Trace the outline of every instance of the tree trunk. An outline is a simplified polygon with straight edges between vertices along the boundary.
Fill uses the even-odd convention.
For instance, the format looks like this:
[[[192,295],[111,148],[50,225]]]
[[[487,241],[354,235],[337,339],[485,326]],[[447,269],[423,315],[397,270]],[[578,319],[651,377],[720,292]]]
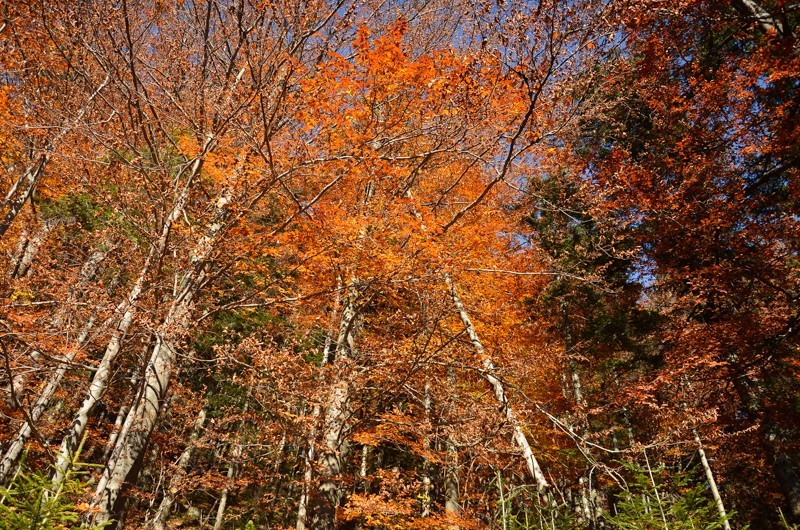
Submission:
[[[349,446],[346,439],[348,419],[351,413],[349,409],[350,386],[346,374],[334,374],[339,380],[332,384],[325,410],[322,437],[323,442],[318,459],[320,482],[317,490],[311,498],[311,527],[315,530],[331,530],[335,527],[336,511],[344,496],[340,477],[349,452]],[[347,360],[352,358],[355,348],[355,336],[357,328],[357,302],[359,295],[358,280],[354,278],[350,282],[347,295],[342,312],[335,352],[329,360],[331,364],[337,359]]]
[[[731,530],[731,527],[727,519],[727,514],[721,497],[718,490],[716,481],[711,468],[698,433],[694,432],[696,442],[698,446],[698,453],[707,478],[715,505],[720,516],[723,520],[723,526],[725,530]]]
[[[316,455],[316,442],[318,421],[321,414],[321,408],[320,404],[315,404],[312,413],[312,422],[311,431],[307,439],[307,446],[304,458],[304,472],[300,499],[298,505],[298,515],[296,525],[296,530],[305,530],[308,522],[308,507],[310,495],[311,481],[313,477],[313,465]],[[337,323],[342,324],[338,320],[338,313],[341,301],[341,293],[342,285],[341,276],[337,276],[337,288],[331,318],[331,324],[325,339],[323,350],[322,367],[326,366],[334,359],[335,355],[332,337],[336,331]]]
[[[170,480],[169,485],[160,504],[158,511],[153,519],[146,527],[156,530],[164,530],[166,527],[166,522],[172,510],[175,498],[186,475],[188,466],[206,419],[207,409],[203,408],[198,415],[186,447],[179,458],[176,464],[176,470]]]
[[[73,217],[59,219],[53,219],[43,222],[33,236],[29,238],[23,236],[21,248],[22,252],[17,256],[13,262],[13,266],[9,271],[9,276],[13,279],[25,277],[29,271],[31,266],[43,243],[56,227],[73,224],[77,220]]]
[[[421,517],[429,517],[431,513],[431,487],[432,483],[431,476],[431,464],[429,459],[426,454],[423,464],[423,474],[421,500]],[[425,387],[424,401],[425,419],[427,432],[425,434],[423,446],[426,451],[431,451],[431,442],[430,433],[432,430],[432,407],[431,388],[430,383],[426,382]]]
[[[26,420],[9,446],[0,462],[0,483],[5,482],[14,465],[21,454],[25,445],[34,432],[34,426],[39,420],[49,405],[69,366],[84,344],[94,323],[94,318],[92,316],[77,339],[73,348],[61,361],[58,367],[48,380],[44,388],[30,411]]]
[[[750,17],[756,21],[763,31],[769,35],[783,35],[784,31],[783,24],[763,8],[754,0],[734,0],[734,6],[747,17]]]
[[[304,470],[301,494],[298,506],[298,515],[296,525],[296,530],[305,530],[308,519],[308,506],[310,493],[311,483],[313,476],[313,463],[315,459],[315,453],[317,421],[321,413],[321,408],[319,404],[315,404],[312,414],[312,425],[311,432],[307,440],[307,448],[304,457]]]
[[[345,379],[336,383],[330,392],[323,425],[323,439],[322,450],[319,456],[320,483],[317,490],[312,498],[311,528],[315,530],[332,530],[335,526],[336,511],[343,498],[343,493],[340,478],[349,449],[345,436],[346,422],[349,416],[349,384]]]
[[[31,196],[43,173],[46,165],[49,159],[49,154],[45,153],[39,157],[39,159],[27,168],[8,193],[3,204],[3,209],[7,208],[7,212],[0,223],[0,237],[1,239],[13,222],[25,203]]]
[[[238,436],[236,436],[230,462],[227,471],[227,481],[221,493],[220,499],[214,525],[214,530],[220,530],[223,523],[229,492],[233,485],[233,481],[237,474],[238,470],[238,464],[242,454],[242,445],[239,443]],[[243,407],[243,418],[246,417],[249,407],[249,400],[251,395],[252,385],[250,383]],[[243,426],[244,419],[240,424],[240,427]]]
[[[100,263],[104,260],[107,254],[107,249],[102,248],[93,252],[86,261],[79,272],[75,285],[69,289],[66,303],[59,308],[52,319],[51,326],[56,329],[62,326],[65,319],[73,309],[73,304],[83,295],[83,290],[95,275]],[[27,378],[24,372],[11,377],[11,386],[9,393],[13,390],[11,397],[12,404],[22,395]],[[34,350],[31,354],[31,359],[34,365],[41,357],[40,352]],[[74,353],[67,362],[74,358]]]
[[[206,262],[210,257],[227,218],[230,193],[229,189],[215,204],[215,220],[190,254],[191,262],[190,269],[184,276],[173,298],[165,318],[156,333],[156,342],[144,375],[142,392],[137,402],[128,415],[131,425],[127,431],[120,434],[115,451],[116,457],[114,462],[109,462],[97,489],[94,504],[99,510],[94,517],[94,525],[108,522],[117,509],[123,484],[136,478],[136,463],[141,457],[156,423],[166,396],[171,376],[177,356],[172,342],[182,337],[188,327],[193,300],[204,280]],[[197,159],[192,170],[194,176],[199,170],[201,162]],[[176,218],[180,211],[174,207],[173,213]]]
[[[213,530],[221,530],[224,518],[229,492],[237,472],[238,460],[240,459],[242,451],[241,446],[242,445],[236,444],[227,472],[227,481],[225,486],[222,491],[216,515]]]
[[[142,393],[135,408],[129,412],[128,418],[132,420],[130,428],[125,432],[121,432],[117,441],[118,453],[113,469],[104,474],[105,480],[98,485],[99,510],[95,516],[95,524],[103,524],[109,521],[117,510],[122,486],[132,473],[136,463],[143,454],[151,433],[157,420],[166,396],[168,385],[175,360],[175,352],[166,331],[174,326],[183,329],[186,324],[185,319],[188,315],[188,304],[179,303],[172,306],[170,313],[159,330],[150,360],[144,376]],[[130,481],[136,478],[132,475]]]
[[[216,515],[213,530],[221,530],[224,519],[224,515],[227,505],[228,492],[229,490],[228,485],[233,479],[235,472],[235,465],[230,462],[227,473],[227,482],[222,491]]]
[[[446,443],[446,453],[444,490],[445,496],[445,513],[455,517],[459,516],[461,512],[461,506],[459,498],[459,483],[458,460],[458,453],[454,444],[450,438]]]
[[[584,395],[579,371],[574,359],[573,344],[569,314],[566,302],[562,302],[562,312],[565,348],[565,354],[568,359],[572,394],[576,407],[577,418],[576,422],[579,428],[581,451],[587,455],[592,455],[592,449],[584,441],[590,430],[590,425],[584,409],[587,403]],[[592,484],[590,471],[587,477],[580,477],[579,482],[579,487],[581,498],[581,516],[579,520],[585,522],[590,528],[598,528],[603,527],[603,514],[604,504],[601,500],[602,496]]]
[[[784,494],[788,503],[792,517],[796,520],[800,520],[800,482],[791,460],[785,453],[780,453],[776,458],[774,465],[774,469],[779,482],[784,490]]]
[[[26,229],[21,234],[18,239],[16,248],[11,257],[10,265],[7,271],[8,276],[13,279],[17,277],[17,272],[19,268],[19,265],[25,254],[30,241],[30,237]]]
[[[506,419],[512,427],[515,441],[522,451],[524,460],[529,471],[537,486],[538,492],[546,492],[549,486],[545,478],[526,436],[521,427],[520,423],[508,401],[502,382],[495,376],[496,368],[491,358],[487,355],[462,302],[449,275],[445,273],[444,278],[449,290],[455,306],[472,344],[478,356],[482,360],[484,369],[483,375],[493,388],[495,397],[502,405]]]
[[[361,464],[359,472],[359,475],[361,483],[361,487],[363,491],[368,492],[369,488],[369,483],[367,480],[369,469],[369,455],[371,450],[369,445],[362,445],[361,450]]]
[[[71,130],[81,121],[88,110],[91,103],[110,81],[110,75],[107,75],[97,88],[88,98],[85,105],[79,110],[70,123],[65,125],[57,135],[42,149],[42,153],[37,160],[28,166],[24,172],[11,188],[4,199],[0,208],[7,211],[0,224],[0,240],[2,238],[13,222],[25,203],[32,195],[45,170],[50,158],[50,154],[55,145]]]

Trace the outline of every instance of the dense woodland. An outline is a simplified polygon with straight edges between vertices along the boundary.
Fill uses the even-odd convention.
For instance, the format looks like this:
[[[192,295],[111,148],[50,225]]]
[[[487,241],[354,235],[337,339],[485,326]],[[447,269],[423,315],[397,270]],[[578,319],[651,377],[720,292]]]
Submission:
[[[800,517],[800,3],[784,0],[1,0],[0,5],[0,470],[0,529],[123,528],[249,529],[737,529],[796,528]]]

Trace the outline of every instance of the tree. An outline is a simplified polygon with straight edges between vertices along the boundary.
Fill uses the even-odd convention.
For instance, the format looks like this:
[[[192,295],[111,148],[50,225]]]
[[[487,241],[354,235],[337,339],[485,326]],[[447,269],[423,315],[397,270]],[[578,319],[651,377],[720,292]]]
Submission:
[[[0,7],[0,178],[6,187],[0,216],[2,385],[0,481],[31,475],[37,492],[70,487],[77,452],[92,466],[94,493],[76,490],[68,497],[87,524],[158,528],[178,526],[336,528],[602,528],[633,523],[628,511],[653,525],[719,524],[713,510],[736,508],[733,524],[757,523],[757,513],[792,507],[797,491],[796,403],[787,399],[796,389],[796,52],[794,7],[782,2],[606,2],[601,0],[512,2],[416,0],[391,1],[125,0],[118,2],[7,2]],[[17,513],[27,521],[36,510],[23,501]]]

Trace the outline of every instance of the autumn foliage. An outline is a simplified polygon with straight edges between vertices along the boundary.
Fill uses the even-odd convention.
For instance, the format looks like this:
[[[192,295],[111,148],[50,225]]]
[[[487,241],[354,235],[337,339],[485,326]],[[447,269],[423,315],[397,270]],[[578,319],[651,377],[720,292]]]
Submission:
[[[462,528],[767,528],[800,523],[800,362],[798,357],[800,217],[800,45],[797,41],[798,5],[779,0],[683,1],[257,1],[253,0],[45,2],[14,0],[0,4],[0,247],[2,251],[0,495],[24,520],[135,528]]]

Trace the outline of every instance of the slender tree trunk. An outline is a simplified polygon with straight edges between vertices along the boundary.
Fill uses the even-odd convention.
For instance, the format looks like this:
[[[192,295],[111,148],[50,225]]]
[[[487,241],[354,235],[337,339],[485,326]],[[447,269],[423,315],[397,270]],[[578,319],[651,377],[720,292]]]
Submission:
[[[422,501],[421,514],[422,517],[429,517],[431,513],[431,493],[432,489],[431,470],[431,463],[426,455],[423,464],[423,474],[421,500]],[[430,383],[426,382],[424,398],[425,419],[427,430],[423,442],[425,451],[430,451],[432,446],[431,442],[430,433],[432,430],[432,407],[431,388]]]
[[[720,516],[724,520],[723,524],[724,530],[731,530],[731,527],[727,519],[727,514],[722,499],[718,490],[716,481],[711,468],[698,433],[694,432],[696,442],[698,447],[698,453],[707,478],[715,505]]]
[[[228,495],[234,479],[236,477],[238,462],[241,456],[242,449],[240,444],[236,444],[233,452],[231,461],[229,464],[227,472],[227,482],[221,493],[220,499],[216,515],[213,530],[221,530],[227,505]]]
[[[445,513],[455,517],[459,516],[461,512],[461,505],[459,497],[459,482],[458,459],[458,453],[455,445],[451,439],[447,439],[446,446],[445,479],[444,483],[445,505]]]
[[[319,467],[320,483],[317,490],[312,498],[311,528],[315,530],[332,530],[335,526],[336,511],[343,498],[343,490],[340,481],[340,476],[343,470],[345,459],[349,452],[349,448],[345,437],[346,421],[349,416],[349,384],[345,379],[334,384],[330,392],[323,425],[323,440],[322,449],[318,462]]]
[[[590,526],[593,519],[592,516],[592,511],[590,505],[590,495],[586,477],[581,477],[579,480],[580,502],[580,512],[581,516],[580,519],[582,523]]]
[[[222,526],[230,489],[233,487],[233,481],[237,474],[238,470],[238,464],[242,454],[242,445],[239,443],[238,436],[236,436],[232,453],[227,472],[227,481],[221,493],[220,499],[214,525],[214,530],[220,530]],[[252,384],[248,386],[248,390],[243,407],[243,417],[245,417],[249,409],[249,401],[251,394]]]
[[[146,527],[156,530],[164,530],[166,527],[166,521],[171,513],[175,498],[184,479],[187,473],[187,469],[206,419],[207,409],[204,407],[199,413],[190,436],[186,447],[180,456],[176,464],[176,470],[170,480],[169,485],[163,497],[158,510],[154,518]]]
[[[564,330],[565,351],[569,364],[570,378],[572,387],[572,391],[575,402],[578,407],[582,407],[585,403],[579,373],[576,365],[572,357],[573,344],[569,319],[569,314],[565,303],[562,303],[562,314]]]
[[[308,519],[308,508],[310,493],[311,483],[313,476],[313,464],[316,455],[315,452],[317,429],[317,422],[321,412],[321,408],[319,404],[315,404],[312,414],[312,423],[311,432],[307,440],[307,448],[304,457],[304,467],[303,480],[301,488],[301,494],[298,507],[298,515],[296,525],[296,530],[305,530]]]
[[[658,490],[658,485],[654,477],[647,453],[645,448],[642,452],[645,459],[646,466],[653,490],[654,496],[656,500],[664,527],[665,530],[669,530],[669,527],[664,509],[664,505],[661,499],[661,496]]]
[[[14,260],[13,267],[8,274],[14,279],[25,277],[29,271],[43,243],[53,231],[57,227],[71,224],[77,221],[73,217],[59,219],[54,219],[43,222],[33,236],[29,238],[24,238],[24,248],[18,258]]]
[[[369,484],[366,477],[368,476],[369,466],[369,456],[371,451],[370,446],[366,445],[362,445],[361,452],[361,464],[359,472],[359,476],[361,480],[361,485],[362,489],[366,492],[369,488]]]
[[[30,242],[30,237],[27,231],[23,231],[19,237],[17,243],[17,247],[12,255],[10,265],[6,274],[12,279],[16,278],[20,263],[25,255],[28,246]]]
[[[482,360],[484,369],[483,376],[491,385],[494,391],[495,397],[503,406],[505,416],[513,430],[515,441],[522,451],[523,457],[530,474],[536,483],[539,492],[546,492],[549,487],[532,449],[508,400],[502,383],[496,375],[496,368],[490,357],[486,354],[485,349],[479,338],[462,302],[449,275],[445,273],[444,277],[454,303],[472,344],[478,356]]]
[[[311,430],[307,440],[307,445],[304,457],[304,469],[300,500],[298,506],[298,515],[296,525],[296,530],[305,530],[308,522],[308,510],[310,494],[311,481],[313,477],[313,463],[316,457],[316,442],[318,421],[322,411],[320,404],[315,404],[312,413],[312,421]],[[331,318],[331,322],[323,348],[323,356],[321,364],[325,368],[335,357],[333,337],[336,332],[337,322],[340,326],[338,315],[341,299],[342,284],[341,276],[337,276],[337,288]]]
[[[590,431],[590,425],[584,409],[587,403],[583,391],[579,369],[573,357],[573,343],[569,312],[566,303],[562,303],[562,312],[564,332],[565,352],[568,358],[572,394],[577,410],[578,417],[577,422],[580,433],[582,450],[586,455],[591,455],[593,449],[583,442]],[[603,527],[603,511],[604,505],[601,500],[602,496],[592,484],[591,474],[587,477],[580,477],[579,486],[581,497],[581,519],[593,528]]]
[[[235,472],[235,466],[233,462],[231,462],[228,467],[227,474],[227,482],[222,491],[216,515],[213,530],[221,530],[226,509],[229,489],[229,485],[233,480]]]
[[[11,275],[13,279],[23,278],[27,276],[34,259],[38,253],[44,241],[50,233],[50,227],[46,224],[36,232],[33,237],[28,240],[25,246],[25,250],[20,257]]]
[[[100,504],[101,499],[100,495],[105,489],[111,475],[116,467],[117,463],[122,455],[124,445],[118,443],[128,435],[137,417],[136,411],[140,404],[144,393],[144,381],[139,381],[133,400],[116,437],[115,444],[108,459],[102,474],[97,484],[95,498],[92,503],[93,508]]]
[[[39,158],[29,165],[25,171],[10,189],[0,206],[0,210],[7,210],[0,223],[0,240],[2,238],[16,218],[24,205],[30,198],[39,182],[49,161],[51,151],[58,142],[83,119],[91,103],[110,81],[110,75],[107,75],[94,92],[90,95],[85,104],[68,124],[64,126],[61,130],[44,148]]]
[[[128,418],[132,420],[130,428],[125,432],[120,433],[116,446],[120,448],[113,470],[108,471],[106,480],[100,483],[105,487],[99,489],[98,483],[99,510],[95,517],[95,524],[103,524],[109,521],[118,508],[117,502],[120,498],[120,491],[123,484],[128,478],[136,463],[143,454],[164,402],[175,359],[175,350],[171,343],[171,336],[166,331],[174,326],[184,330],[189,309],[187,302],[172,305],[170,313],[159,330],[156,339],[156,344],[154,348],[144,376],[142,394],[135,408],[129,412]]]
[[[750,17],[756,21],[763,31],[769,35],[781,35],[785,32],[782,23],[774,17],[754,0],[734,0],[734,6],[746,16]]]
[[[4,201],[3,208],[7,210],[2,220],[0,220],[0,239],[4,235],[13,222],[25,203],[31,196],[42,175],[49,160],[49,154],[45,153],[38,158],[33,164],[29,166],[23,174],[17,181],[9,192]]]
[[[130,427],[129,412],[135,406],[141,396],[140,375],[138,372],[134,372],[130,379],[130,385],[133,390],[126,404],[123,404],[120,408],[105,448],[102,461],[106,462],[106,468],[114,466],[118,455],[116,443],[120,436],[124,436]]]
[[[128,415],[132,425],[126,432],[120,434],[113,469],[108,465],[98,486],[94,503],[99,508],[94,518],[95,525],[108,522],[118,507],[121,489],[125,481],[135,479],[135,464],[141,457],[160,414],[176,359],[173,342],[183,336],[188,326],[193,300],[205,277],[205,267],[227,218],[230,195],[229,190],[216,203],[215,220],[190,254],[191,260],[190,269],[183,278],[173,298],[164,320],[156,333],[156,342],[145,372],[141,396]],[[198,174],[201,160],[195,162],[192,174]]]
[[[34,426],[39,420],[49,405],[69,366],[85,342],[94,323],[93,316],[83,329],[71,351],[61,361],[56,371],[52,374],[28,415],[28,419],[22,426],[9,446],[0,462],[0,483],[5,482],[28,441],[34,432]]]

